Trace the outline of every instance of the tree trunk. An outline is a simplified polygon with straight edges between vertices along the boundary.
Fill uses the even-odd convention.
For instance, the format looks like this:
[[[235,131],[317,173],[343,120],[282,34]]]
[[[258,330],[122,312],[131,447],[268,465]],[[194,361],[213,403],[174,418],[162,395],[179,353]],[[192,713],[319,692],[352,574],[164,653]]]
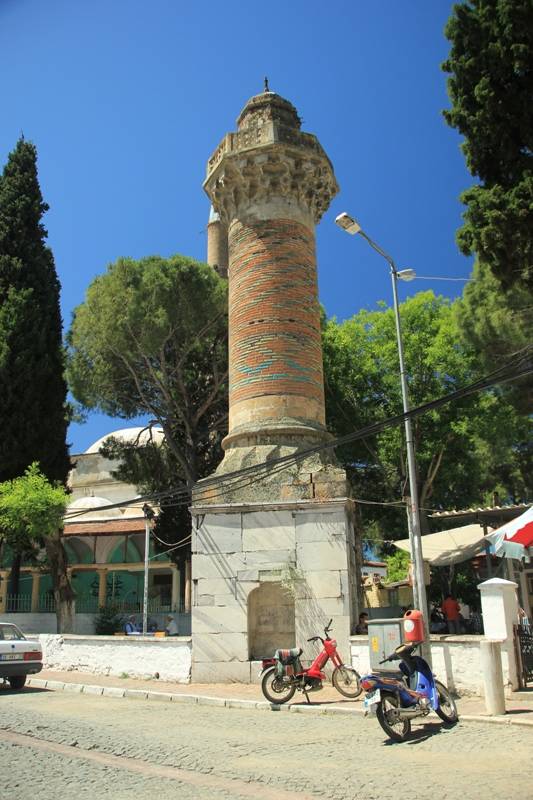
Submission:
[[[51,573],[56,609],[57,633],[72,633],[74,629],[75,595],[71,585],[67,570],[67,557],[64,549],[60,530],[57,534],[47,537],[45,545]]]

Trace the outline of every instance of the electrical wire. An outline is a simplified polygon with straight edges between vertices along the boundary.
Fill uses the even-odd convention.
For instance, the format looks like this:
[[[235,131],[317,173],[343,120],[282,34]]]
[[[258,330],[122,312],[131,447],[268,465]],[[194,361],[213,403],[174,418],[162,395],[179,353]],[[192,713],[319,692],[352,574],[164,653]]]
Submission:
[[[533,345],[530,345],[517,353],[509,362],[463,388],[455,391],[429,402],[376,423],[371,424],[351,433],[305,449],[295,453],[273,459],[223,475],[215,475],[201,480],[195,487],[195,500],[197,504],[208,491],[207,499],[232,493],[260,480],[264,473],[270,476],[280,471],[296,464],[312,455],[339,447],[376,434],[388,428],[400,425],[407,419],[413,419],[439,407],[467,397],[480,391],[524,377],[533,373],[533,366],[531,356]],[[98,511],[110,510],[119,507],[123,507],[150,500],[155,503],[166,498],[176,501],[183,498],[182,502],[167,503],[166,508],[187,505],[192,491],[184,485],[159,492],[155,492],[130,500],[98,507]],[[88,513],[88,510],[77,510],[70,515],[66,513],[65,518],[70,518]],[[240,481],[250,475],[250,483],[245,483]],[[211,488],[221,487],[218,492],[213,492]]]

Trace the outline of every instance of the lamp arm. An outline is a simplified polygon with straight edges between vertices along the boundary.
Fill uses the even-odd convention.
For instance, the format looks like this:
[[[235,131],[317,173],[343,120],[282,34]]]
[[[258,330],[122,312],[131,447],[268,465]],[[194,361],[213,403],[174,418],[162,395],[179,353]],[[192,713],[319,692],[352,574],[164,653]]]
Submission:
[[[397,273],[396,266],[391,256],[390,256],[375,242],[362,230],[360,230],[359,233],[369,244],[372,248],[386,260],[390,267],[392,273],[395,277]]]

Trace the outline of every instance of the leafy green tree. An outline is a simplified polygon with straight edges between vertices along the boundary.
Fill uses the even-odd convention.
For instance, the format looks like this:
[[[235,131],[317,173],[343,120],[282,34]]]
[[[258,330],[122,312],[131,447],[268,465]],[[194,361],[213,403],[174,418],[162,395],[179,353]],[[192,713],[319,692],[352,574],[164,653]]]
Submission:
[[[531,420],[517,412],[499,391],[491,391],[466,398],[427,413],[413,421],[413,426],[418,472],[418,488],[423,530],[429,531],[426,509],[455,507],[479,502],[497,488],[503,496],[524,497],[533,490],[529,468],[533,444]],[[342,435],[402,412],[402,404],[393,310],[383,307],[379,311],[362,310],[351,319],[339,324],[334,319],[324,322],[323,336],[327,413],[328,425],[335,434]],[[474,350],[460,341],[453,303],[430,292],[422,292],[401,304],[403,336],[411,406],[418,406],[467,385],[480,375]],[[354,496],[384,504],[362,506],[365,529],[379,530],[383,541],[392,540],[406,536],[406,515],[401,501],[408,493],[404,426],[397,426],[337,450],[353,484]]]
[[[467,190],[461,197],[466,206],[465,223],[458,235],[459,246],[467,254],[476,253],[482,263],[487,264],[505,289],[517,285],[533,288],[533,7],[530,0],[469,0],[455,5],[445,32],[452,45],[449,57],[442,68],[450,74],[448,89],[452,107],[444,113],[445,119],[465,137],[462,147],[470,172],[479,178],[479,183]]]
[[[23,548],[26,552],[44,547],[46,552],[46,564],[50,569],[53,579],[58,631],[73,631],[74,595],[67,577],[67,561],[61,538],[62,534],[63,517],[67,502],[67,492],[59,482],[52,484],[40,470],[38,465],[35,461],[27,468],[22,476],[0,483],[0,542],[9,546],[14,550]]]
[[[167,259],[157,256],[140,259],[121,258],[91,283],[84,303],[76,309],[69,335],[69,381],[74,396],[84,407],[127,419],[140,414],[147,414],[164,429],[164,445],[138,448],[110,441],[103,452],[122,459],[123,466],[116,472],[149,492],[180,486],[192,488],[196,481],[213,470],[221,457],[220,441],[227,428],[227,313],[226,284],[208,265],[177,255]],[[157,527],[161,538],[172,543],[175,537],[183,538],[184,530],[190,529],[190,520],[186,510],[168,502]]]
[[[70,466],[66,442],[67,417],[66,408],[66,390],[59,297],[60,287],[51,250],[45,245],[47,234],[41,220],[48,207],[43,200],[38,182],[35,146],[21,138],[10,155],[0,180],[0,385],[2,389],[0,408],[0,482],[22,475],[29,464],[38,460],[44,473],[50,480],[65,483]]]
[[[393,583],[405,580],[408,576],[409,572],[410,558],[408,553],[402,550],[396,550],[394,553],[386,557],[387,571],[386,583]]]

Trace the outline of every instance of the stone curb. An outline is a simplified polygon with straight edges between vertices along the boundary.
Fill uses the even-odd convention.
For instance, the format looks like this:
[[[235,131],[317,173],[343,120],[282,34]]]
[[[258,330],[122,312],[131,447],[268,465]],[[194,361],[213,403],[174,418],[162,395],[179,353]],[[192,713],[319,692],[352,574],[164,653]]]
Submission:
[[[210,696],[160,692],[141,689],[124,689],[117,687],[103,687],[99,685],[79,684],[34,678],[28,678],[27,685],[31,687],[52,690],[95,695],[118,698],[140,699],[152,701],[182,703],[231,708],[278,711],[285,712],[322,715],[348,715],[365,716],[361,708],[347,708],[336,706],[314,705],[277,705],[264,701],[249,700],[234,698],[223,698]],[[533,720],[515,718],[511,715],[490,717],[481,715],[464,714],[460,716],[460,721],[466,722],[533,727]]]

